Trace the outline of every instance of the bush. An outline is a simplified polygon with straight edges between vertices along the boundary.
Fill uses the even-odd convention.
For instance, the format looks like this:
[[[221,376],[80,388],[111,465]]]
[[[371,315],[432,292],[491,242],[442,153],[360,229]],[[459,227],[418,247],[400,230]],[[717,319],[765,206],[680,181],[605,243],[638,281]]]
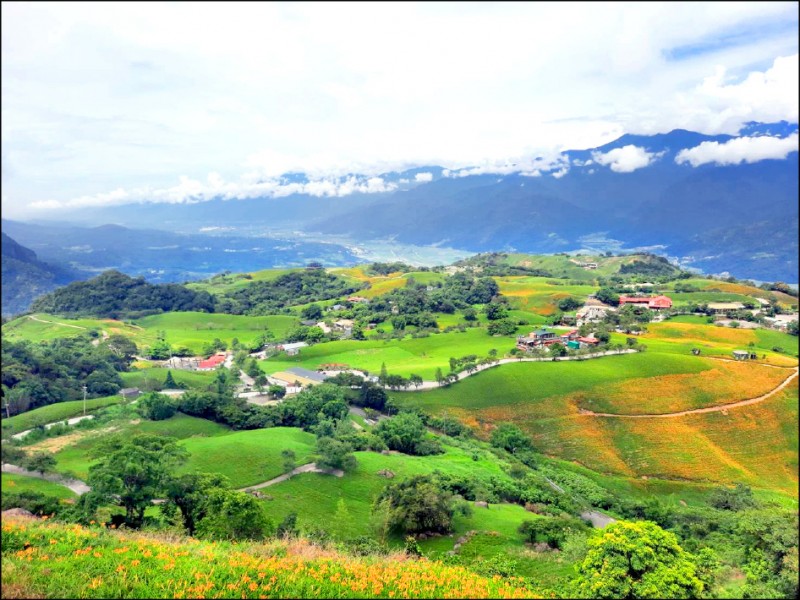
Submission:
[[[385,442],[388,448],[408,454],[417,455],[425,455],[441,453],[442,449],[437,440],[428,440],[428,435],[423,421],[416,413],[404,412],[392,418],[381,421],[375,429],[375,433]]]
[[[385,508],[387,513],[387,525],[391,531],[408,534],[423,533],[449,533],[452,529],[452,521],[455,511],[454,500],[451,494],[443,488],[438,478],[430,475],[417,475],[401,482],[388,484],[375,501],[375,509]]]
[[[170,419],[177,411],[176,407],[172,399],[165,395],[154,392],[140,396],[138,403],[142,415],[146,418],[155,421]]]
[[[530,521],[526,520],[519,526],[518,531],[528,543],[546,543],[549,547],[560,549],[569,535],[575,532],[587,531],[589,528],[580,519],[572,518],[554,518],[545,517]]]

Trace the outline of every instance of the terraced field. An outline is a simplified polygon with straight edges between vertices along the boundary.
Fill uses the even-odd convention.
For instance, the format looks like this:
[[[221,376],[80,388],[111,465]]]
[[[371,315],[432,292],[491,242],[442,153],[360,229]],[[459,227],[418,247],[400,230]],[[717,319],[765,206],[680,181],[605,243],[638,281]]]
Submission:
[[[794,372],[788,369],[683,356],[645,353],[577,363],[528,363],[510,364],[478,374],[448,388],[418,393],[392,393],[396,401],[438,413],[447,412],[485,432],[498,422],[514,422],[533,435],[536,447],[550,455],[576,462],[603,473],[715,482],[743,481],[753,486],[797,495],[797,385],[795,381],[782,392],[758,404],[718,412],[666,419],[612,419],[581,414],[581,409],[620,414],[658,414],[708,406],[718,406],[767,393]]]

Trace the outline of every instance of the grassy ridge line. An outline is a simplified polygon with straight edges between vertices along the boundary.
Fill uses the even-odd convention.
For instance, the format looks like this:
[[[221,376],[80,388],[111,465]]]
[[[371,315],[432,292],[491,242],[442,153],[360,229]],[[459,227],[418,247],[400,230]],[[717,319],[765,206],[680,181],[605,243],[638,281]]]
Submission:
[[[2,418],[2,426],[3,432],[16,433],[39,426],[71,418],[82,414],[84,404],[82,400],[55,403],[7,418]],[[107,406],[120,403],[121,396],[110,396],[86,400],[86,412],[90,413]]]
[[[110,598],[120,597],[173,598],[195,597],[378,598],[522,598],[539,597],[518,578],[484,578],[460,567],[451,567],[425,560],[409,560],[400,555],[378,558],[355,558],[314,546],[302,539],[290,542],[279,541],[263,544],[206,543],[190,539],[109,531],[98,527],[88,528],[13,518],[4,519],[2,530],[3,571],[2,584],[4,597],[55,597]]]

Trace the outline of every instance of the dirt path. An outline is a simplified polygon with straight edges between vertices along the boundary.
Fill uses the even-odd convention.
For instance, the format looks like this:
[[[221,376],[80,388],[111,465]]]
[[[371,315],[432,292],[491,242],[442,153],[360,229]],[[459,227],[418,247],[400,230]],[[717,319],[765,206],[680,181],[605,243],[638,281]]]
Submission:
[[[328,474],[338,477],[342,477],[345,473],[339,469],[325,469],[317,467],[316,463],[309,463],[296,468],[291,471],[267,481],[251,486],[239,489],[239,491],[247,492],[265,488],[287,480],[295,475],[310,472]]]
[[[769,398],[782,390],[794,379],[798,377],[798,368],[794,368],[793,373],[774,389],[767,393],[758,397],[722,405],[704,408],[682,411],[673,413],[628,415],[605,413],[598,413],[582,409],[580,410],[579,415],[584,416],[588,416],[618,418],[668,418],[679,417],[694,414],[699,414],[726,411],[729,409],[759,403]]]
[[[27,476],[52,482],[66,487],[78,495],[86,494],[91,488],[82,481],[75,479],[70,479],[57,474],[41,473],[33,471],[29,471],[21,467],[10,464],[2,464],[2,472],[17,474]]]
[[[52,321],[43,320],[33,316],[29,315],[28,317],[32,320],[43,323],[49,324],[53,324],[80,329],[87,329],[86,327],[69,324]]]

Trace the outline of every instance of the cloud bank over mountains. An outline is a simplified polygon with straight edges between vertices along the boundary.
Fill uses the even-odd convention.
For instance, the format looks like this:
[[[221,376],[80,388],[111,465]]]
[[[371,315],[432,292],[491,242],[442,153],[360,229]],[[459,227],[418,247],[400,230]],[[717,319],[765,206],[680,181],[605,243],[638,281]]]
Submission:
[[[789,2],[742,3],[638,3],[562,5],[557,3],[326,5],[322,4],[220,3],[103,4],[3,3],[2,8],[2,137],[3,211],[13,216],[42,216],[42,209],[106,205],[128,201],[169,202],[200,201],[215,193],[231,198],[305,193],[322,197],[389,190],[397,183],[379,179],[381,174],[422,165],[442,165],[453,176],[483,173],[566,176],[568,167],[559,153],[564,150],[596,148],[625,134],[648,135],[682,129],[709,134],[737,134],[746,122],[798,122],[798,6]],[[659,159],[641,147],[604,156],[598,166],[623,173],[644,168]],[[280,179],[283,173],[308,173],[305,182]]]

